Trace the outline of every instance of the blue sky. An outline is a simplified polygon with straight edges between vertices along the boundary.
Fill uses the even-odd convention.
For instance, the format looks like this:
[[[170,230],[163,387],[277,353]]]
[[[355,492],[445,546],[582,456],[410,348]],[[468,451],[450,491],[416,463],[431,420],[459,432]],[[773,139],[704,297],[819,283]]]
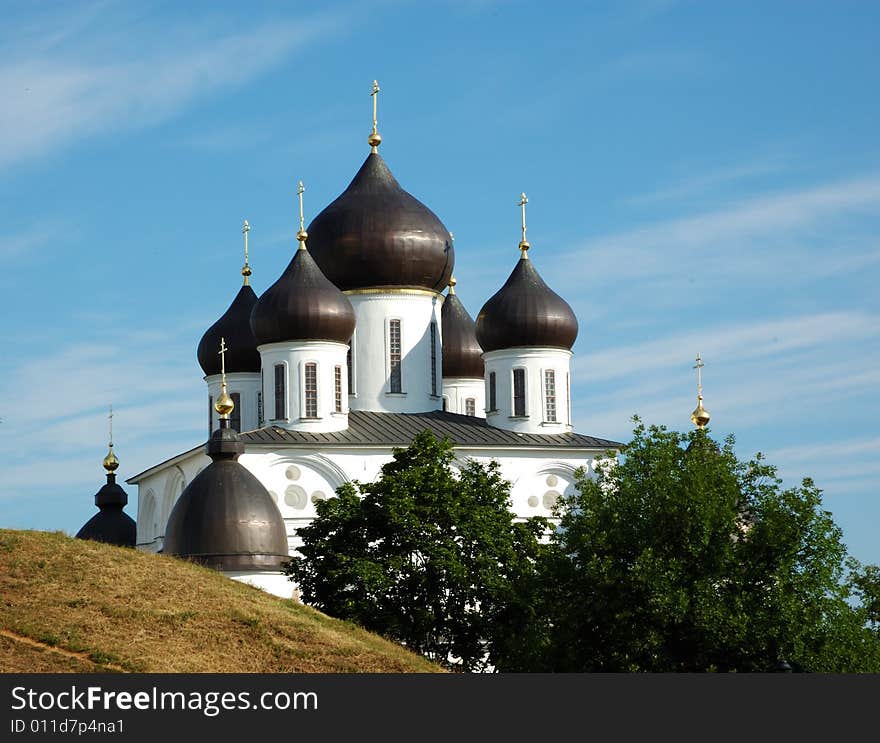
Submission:
[[[194,351],[203,331],[225,310],[240,285],[241,221],[249,219],[254,288],[261,293],[279,276],[295,245],[297,180],[306,182],[306,214],[313,216],[346,186],[368,152],[371,80],[379,78],[382,153],[404,187],[432,208],[456,235],[458,294],[473,315],[504,281],[518,257],[520,190],[528,193],[531,258],[548,283],[573,305],[581,325],[573,366],[573,410],[577,431],[626,441],[634,412],[650,422],[686,430],[695,401],[694,355],[703,353],[705,394],[715,436],[735,433],[742,457],[762,450],[790,484],[810,475],[819,485],[853,555],[880,563],[880,429],[880,303],[876,287],[880,278],[880,63],[880,4],[859,2],[674,2],[556,3],[451,1],[413,3],[187,3],[4,3],[0,48],[0,212],[4,320],[0,334],[0,441],[8,462],[0,474],[0,525],[75,531],[91,516],[106,446],[106,406],[114,403],[116,448],[123,478],[205,439],[206,393]]]

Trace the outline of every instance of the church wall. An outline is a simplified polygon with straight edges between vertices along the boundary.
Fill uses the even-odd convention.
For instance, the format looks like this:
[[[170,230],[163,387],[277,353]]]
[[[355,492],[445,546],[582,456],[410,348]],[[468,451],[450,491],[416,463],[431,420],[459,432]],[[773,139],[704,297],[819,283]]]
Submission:
[[[353,346],[354,383],[350,398],[350,409],[392,412],[424,412],[441,409],[442,391],[442,340],[441,311],[443,296],[437,293],[412,289],[365,289],[346,292],[356,314],[356,327]],[[401,392],[391,392],[391,371],[389,362],[390,320],[399,320],[401,333]],[[432,391],[430,322],[436,323],[434,361],[436,388]]]
[[[571,431],[570,412],[570,361],[572,354],[567,350],[554,348],[521,347],[484,353],[486,386],[485,393],[488,406],[491,396],[489,392],[489,379],[492,372],[496,374],[496,411],[486,411],[487,422],[494,427],[525,433],[556,434]],[[525,369],[525,415],[515,416],[513,377],[514,369]],[[548,369],[554,371],[555,387],[555,422],[548,417],[545,390],[545,373]]]
[[[234,392],[239,394],[240,406],[238,411],[241,421],[241,432],[253,430],[259,427],[258,409],[259,405],[259,394],[261,390],[259,373],[226,373],[227,391],[231,396]],[[218,415],[212,406],[218,399],[221,393],[221,374],[204,377],[208,387],[209,398],[208,404],[210,424],[208,430],[208,435],[219,426]]]
[[[483,379],[455,377],[443,377],[443,396],[447,401],[446,411],[465,415],[468,414],[466,400],[474,399],[476,417],[485,418],[485,384]]]

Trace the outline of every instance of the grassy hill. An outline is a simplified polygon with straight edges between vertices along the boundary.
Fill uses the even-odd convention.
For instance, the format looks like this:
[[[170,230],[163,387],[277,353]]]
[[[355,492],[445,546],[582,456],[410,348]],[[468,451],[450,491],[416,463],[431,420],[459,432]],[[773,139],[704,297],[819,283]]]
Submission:
[[[0,672],[439,672],[439,667],[397,645],[346,622],[335,620],[306,606],[278,598],[204,568],[174,558],[73,539],[60,533],[0,530]]]

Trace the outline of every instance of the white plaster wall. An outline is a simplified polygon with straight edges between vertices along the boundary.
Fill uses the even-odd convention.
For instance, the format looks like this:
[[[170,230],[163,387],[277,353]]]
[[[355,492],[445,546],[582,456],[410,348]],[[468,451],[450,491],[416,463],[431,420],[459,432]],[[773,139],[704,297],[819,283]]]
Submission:
[[[259,571],[223,571],[224,575],[237,581],[251,585],[278,597],[288,599],[298,595],[295,584],[280,572]]]
[[[386,290],[354,290],[346,292],[355,311],[357,319],[353,345],[354,383],[350,399],[350,409],[395,412],[424,412],[441,409],[442,381],[442,340],[441,311],[443,295],[422,290],[390,289]],[[401,320],[401,393],[390,393],[389,338],[389,322],[392,318]],[[431,393],[431,351],[430,324],[433,320],[436,324],[436,394]]]
[[[447,411],[466,415],[466,400],[472,397],[475,401],[475,416],[485,418],[485,400],[486,388],[484,380],[479,378],[443,377],[443,396],[447,401]]]
[[[258,398],[261,386],[259,373],[228,373],[226,377],[227,381],[227,390],[229,394],[236,393],[240,394],[241,411],[241,432],[253,430],[259,427],[258,412]],[[222,384],[220,374],[205,377],[209,394],[209,402],[216,402],[220,395]],[[210,408],[210,425],[208,435],[219,426],[218,416],[211,403]]]
[[[262,359],[263,378],[264,425],[274,425],[290,430],[317,432],[341,431],[348,427],[348,412],[349,398],[347,386],[347,344],[321,341],[298,341],[294,343],[267,344],[258,347]],[[305,394],[304,377],[305,363],[317,363],[317,418],[305,418]],[[285,409],[286,417],[275,419],[275,376],[274,368],[276,364],[285,364],[287,381]],[[342,412],[335,412],[335,366],[341,367],[342,399]]]
[[[570,351],[556,348],[521,347],[488,352],[483,354],[485,366],[485,398],[487,405],[490,399],[489,388],[490,372],[496,372],[496,411],[486,411],[486,419],[489,424],[498,428],[524,433],[543,434],[556,434],[571,431],[570,408]],[[526,379],[525,416],[514,416],[513,387],[513,368],[524,368]],[[556,385],[556,422],[547,420],[544,391],[545,373],[549,369],[554,370]]]

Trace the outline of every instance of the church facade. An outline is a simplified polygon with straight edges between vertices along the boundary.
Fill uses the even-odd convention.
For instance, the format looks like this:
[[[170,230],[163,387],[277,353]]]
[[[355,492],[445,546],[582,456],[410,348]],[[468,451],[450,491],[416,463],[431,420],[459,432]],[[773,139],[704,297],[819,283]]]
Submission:
[[[596,460],[619,447],[618,443],[572,431],[570,360],[579,325],[571,307],[544,282],[528,253],[525,194],[521,196],[522,224],[518,258],[507,281],[484,305],[475,322],[455,294],[453,238],[435,213],[400,186],[377,150],[382,140],[376,128],[374,83],[374,115],[369,155],[348,187],[305,228],[301,183],[298,247],[283,274],[259,298],[251,287],[247,254],[248,224],[244,224],[245,252],[242,287],[220,319],[204,335],[196,352],[205,376],[210,444],[185,451],[127,480],[138,487],[137,548],[200,558],[168,543],[168,529],[175,529],[174,544],[189,544],[185,531],[211,521],[212,540],[259,530],[266,520],[283,523],[287,555],[299,547],[298,530],[315,518],[315,503],[332,496],[344,482],[374,480],[396,447],[405,447],[424,428],[453,440],[459,465],[468,459],[499,462],[503,476],[512,484],[511,510],[516,518],[547,514],[560,496],[571,493],[577,468],[595,471]],[[253,513],[235,500],[234,487],[213,505],[207,492],[198,515],[181,516],[180,496],[208,487],[200,473],[233,459],[259,482],[247,492],[265,489],[278,511],[263,503]],[[293,587],[271,562],[247,559],[247,539],[214,551],[227,556],[204,560],[231,576],[289,597]]]

